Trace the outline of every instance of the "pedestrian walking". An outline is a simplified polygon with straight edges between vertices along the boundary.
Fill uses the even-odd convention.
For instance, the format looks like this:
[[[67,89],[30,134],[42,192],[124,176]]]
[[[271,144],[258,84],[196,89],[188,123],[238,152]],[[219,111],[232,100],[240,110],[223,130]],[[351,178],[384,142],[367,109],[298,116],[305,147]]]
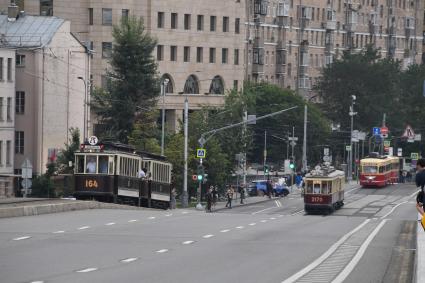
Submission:
[[[301,190],[303,182],[303,178],[300,172],[298,172],[295,178],[295,182],[298,190]]]
[[[227,191],[226,193],[227,201],[225,208],[226,207],[230,209],[232,208],[232,203],[233,195],[234,191],[232,187],[230,186]]]
[[[176,207],[176,199],[177,193],[175,188],[173,188],[171,192],[170,201],[170,209],[175,209]]]
[[[270,180],[267,180],[266,187],[268,196],[271,200],[273,189],[273,188]]]
[[[211,207],[212,209],[212,198],[213,200],[211,189],[210,187],[207,191],[205,198],[206,197],[207,204],[206,208],[206,212],[212,212]]]
[[[240,204],[244,204],[245,194],[245,190],[243,186],[239,186],[239,190],[238,188],[240,195]]]
[[[218,200],[218,188],[217,186],[213,187],[212,185],[212,205],[214,210],[215,210],[216,204]]]

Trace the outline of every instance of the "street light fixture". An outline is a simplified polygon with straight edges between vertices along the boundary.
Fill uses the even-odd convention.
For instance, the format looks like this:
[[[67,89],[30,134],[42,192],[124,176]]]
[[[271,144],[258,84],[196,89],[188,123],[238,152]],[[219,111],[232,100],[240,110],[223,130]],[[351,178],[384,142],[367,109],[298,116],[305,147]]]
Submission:
[[[165,95],[166,91],[169,81],[169,79],[165,78],[167,79],[164,79],[161,85],[162,91],[162,126],[161,145],[161,156],[164,156],[164,149],[165,125]]]
[[[83,140],[85,141],[87,140],[88,130],[88,111],[87,100],[88,94],[89,82],[87,82],[85,78],[81,76],[78,76],[77,79],[82,80],[84,84],[85,89],[84,100],[84,113],[83,117],[84,121],[83,132]]]

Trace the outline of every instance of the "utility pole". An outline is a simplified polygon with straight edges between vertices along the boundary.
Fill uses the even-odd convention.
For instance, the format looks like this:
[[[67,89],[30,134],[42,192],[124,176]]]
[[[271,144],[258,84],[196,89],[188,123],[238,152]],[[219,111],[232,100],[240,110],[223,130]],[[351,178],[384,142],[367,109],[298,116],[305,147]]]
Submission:
[[[266,178],[266,174],[265,170],[266,166],[267,150],[267,132],[265,129],[264,134],[264,147],[263,158],[264,156],[263,163],[263,167],[264,179]]]
[[[383,155],[384,153],[384,142],[385,138],[382,137],[382,141],[380,147],[380,155]],[[382,127],[386,127],[386,113],[383,114]]]
[[[184,104],[184,174],[182,200],[182,205],[185,209],[188,205],[188,190],[187,186],[188,166],[188,122],[189,124],[188,117],[188,100],[186,96]]]
[[[247,125],[248,124],[244,123],[243,128],[244,150],[243,157],[243,180],[244,190],[248,189],[247,188],[246,183],[246,179],[247,167],[246,169],[247,161],[247,154],[246,156],[247,146],[246,139]],[[245,122],[248,120],[248,116],[247,111],[244,111],[244,120]],[[247,193],[246,191],[245,193]]]
[[[169,80],[167,79],[163,79],[165,80],[161,83],[162,99],[162,126],[161,144],[161,156],[164,156],[164,148],[165,130],[165,95],[167,87]]]
[[[302,169],[305,173],[307,170],[307,113],[308,109],[307,108],[307,103],[304,107],[304,129],[303,146],[302,165]]]
[[[294,148],[295,146],[295,138],[294,134],[295,128],[293,125],[292,141],[291,144],[292,148],[291,155],[294,161],[295,164]]]
[[[287,131],[287,147],[286,158],[288,161],[289,157],[289,145],[290,141],[289,136],[289,131]]]
[[[352,95],[352,103],[350,107],[350,111],[349,114],[351,118],[350,135],[350,150],[348,156],[348,181],[351,181],[352,179],[353,151],[353,131],[354,115],[358,114],[355,112],[354,111],[354,106],[356,98],[356,96],[354,95]]]

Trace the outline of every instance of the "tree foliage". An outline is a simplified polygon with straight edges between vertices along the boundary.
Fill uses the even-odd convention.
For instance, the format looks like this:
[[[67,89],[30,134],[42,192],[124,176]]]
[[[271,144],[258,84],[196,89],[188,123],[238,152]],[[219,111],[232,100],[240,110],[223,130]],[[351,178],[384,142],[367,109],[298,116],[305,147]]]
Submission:
[[[73,173],[73,170],[74,166],[69,166],[70,162],[74,163],[75,159],[75,154],[73,153],[79,149],[80,143],[80,133],[78,128],[70,128],[69,131],[70,134],[69,143],[65,144],[65,148],[60,154],[58,157],[57,163],[58,171],[59,174]]]
[[[110,63],[111,68],[107,73],[107,84],[106,89],[96,89],[93,93],[92,109],[99,118],[102,125],[105,130],[102,134],[100,138],[109,138],[120,141],[124,143],[128,143],[129,136],[137,123],[153,123],[151,118],[151,110],[156,106],[156,99],[159,94],[159,81],[157,77],[157,66],[152,55],[157,41],[151,37],[145,30],[142,19],[134,17],[123,18],[120,24],[113,27],[113,36],[114,40]],[[144,131],[138,138],[150,140],[152,133]]]

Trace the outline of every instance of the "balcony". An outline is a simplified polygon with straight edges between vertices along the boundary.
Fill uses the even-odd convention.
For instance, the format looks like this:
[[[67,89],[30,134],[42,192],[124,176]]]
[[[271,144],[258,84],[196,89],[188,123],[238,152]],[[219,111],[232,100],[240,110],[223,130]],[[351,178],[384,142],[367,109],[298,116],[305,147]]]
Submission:
[[[332,20],[328,20],[328,21],[322,23],[322,28],[328,30],[336,30],[336,21]]]

